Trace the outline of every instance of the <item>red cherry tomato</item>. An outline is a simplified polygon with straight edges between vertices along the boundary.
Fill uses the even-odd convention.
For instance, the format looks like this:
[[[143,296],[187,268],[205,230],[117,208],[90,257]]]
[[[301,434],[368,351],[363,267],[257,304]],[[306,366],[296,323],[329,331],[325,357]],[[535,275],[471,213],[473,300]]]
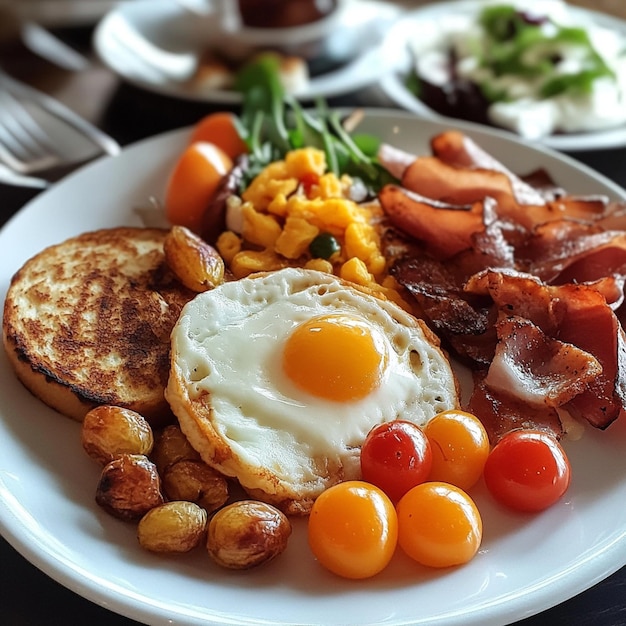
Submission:
[[[346,481],[335,485],[323,492],[314,502],[308,522],[308,541],[314,555],[322,565],[332,572],[340,576],[353,579],[361,579],[371,577],[384,569],[392,558],[397,544],[397,515],[393,504],[383,491],[368,483],[361,481]]]
[[[509,507],[520,511],[536,512],[546,509],[561,498],[569,486],[571,473],[570,464],[565,452],[555,437],[546,432],[537,430],[515,430],[503,436],[491,451],[484,468],[484,477],[487,488],[496,500]]]
[[[375,426],[368,434],[361,448],[361,470],[363,479],[377,486],[387,494],[395,503],[410,489],[428,479],[432,464],[432,453],[429,441],[420,427],[414,423],[403,420],[395,420]]]

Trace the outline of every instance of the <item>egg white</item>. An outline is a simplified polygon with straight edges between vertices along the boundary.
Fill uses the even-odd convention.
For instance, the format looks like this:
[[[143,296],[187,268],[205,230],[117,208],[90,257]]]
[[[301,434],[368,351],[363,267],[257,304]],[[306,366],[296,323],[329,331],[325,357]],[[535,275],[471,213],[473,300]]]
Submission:
[[[452,369],[439,348],[431,343],[413,317],[394,304],[349,287],[337,277],[315,271],[290,268],[258,277],[230,282],[197,296],[186,305],[172,334],[172,358],[187,386],[186,392],[193,403],[208,395],[213,413],[212,425],[229,445],[240,464],[267,468],[292,482],[316,484],[323,480],[326,466],[340,467],[343,480],[360,476],[358,450],[373,425],[395,419],[407,419],[423,425],[438,412],[458,405]],[[283,371],[282,356],[285,343],[294,328],[311,318],[340,312],[366,321],[378,340],[386,343],[387,363],[380,386],[358,402],[336,402],[314,396],[294,384]]]

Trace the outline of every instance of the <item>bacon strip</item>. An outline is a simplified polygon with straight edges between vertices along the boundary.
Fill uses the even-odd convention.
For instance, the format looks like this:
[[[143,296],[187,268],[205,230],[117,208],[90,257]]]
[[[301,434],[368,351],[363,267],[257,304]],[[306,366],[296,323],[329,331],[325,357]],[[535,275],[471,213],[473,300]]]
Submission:
[[[504,395],[511,395],[528,404],[540,404],[555,408],[559,407],[587,389],[588,384],[602,372],[602,366],[593,356],[571,344],[547,336],[534,324],[528,320],[514,316],[501,318],[496,325],[498,341],[494,356],[484,382],[492,390]]]
[[[626,234],[622,232],[601,230],[596,226],[560,221],[539,226],[519,252],[520,256],[527,257],[529,271],[550,283],[585,282],[595,281],[611,275],[626,276]]]
[[[549,286],[531,276],[509,271],[488,270],[468,281],[466,288],[477,294],[489,293],[500,311],[510,315],[516,315],[531,321],[549,336],[575,346],[589,355],[589,371],[592,371],[591,359],[597,360],[602,369],[592,380],[587,380],[584,388],[574,397],[570,399],[567,407],[574,415],[585,419],[595,427],[605,428],[617,418],[626,405],[626,345],[623,330],[614,312],[595,285],[573,284]],[[580,361],[571,363],[573,373],[580,370]]]
[[[545,405],[528,404],[508,395],[503,394],[493,390],[485,384],[483,372],[477,372],[474,376],[474,388],[467,407],[468,411],[479,417],[487,432],[493,446],[503,435],[512,430],[521,428],[545,430],[560,439],[563,435],[563,428],[558,413],[556,409]]]
[[[555,336],[565,313],[564,305],[559,299],[555,299],[545,285],[535,276],[514,270],[495,268],[484,270],[471,277],[464,286],[466,292],[490,297],[498,309],[506,314],[530,320],[548,335]]]
[[[621,230],[608,231],[607,226],[626,222],[626,206],[601,196],[569,196],[544,175],[539,190],[514,174],[466,136],[451,130],[432,139],[433,156],[402,160],[402,187],[387,185],[380,193],[380,201],[393,227],[414,239],[408,255],[395,257],[390,271],[413,299],[418,310],[450,350],[479,371],[469,408],[490,424],[493,437],[521,424],[540,424],[557,434],[561,432],[558,411],[565,407],[572,415],[604,429],[626,409],[626,337],[616,312],[623,301],[626,276],[626,234]]]
[[[422,242],[428,252],[436,258],[443,259],[449,258],[461,251],[470,248],[472,234],[484,230],[483,217],[483,205],[481,201],[468,205],[455,205],[433,200],[401,188],[395,185],[387,184],[379,193],[379,199],[392,225]]]
[[[617,419],[626,406],[626,337],[618,319],[600,292],[588,286],[570,284],[550,288],[554,294],[566,303],[567,307],[566,315],[559,326],[559,337],[564,341],[571,342],[595,356],[602,366],[602,372],[594,381],[589,384],[587,390],[575,397],[568,403],[567,408],[575,417],[584,418],[595,427],[604,429]]]
[[[412,164],[407,167],[401,180],[402,186],[406,188],[429,198],[454,205],[466,205],[483,201],[485,197],[495,198],[499,202],[511,202],[516,204],[510,179],[504,173],[487,169],[467,169],[451,165],[435,157],[424,156],[416,159]]]
[[[544,197],[533,188],[481,147],[469,137],[457,131],[450,130],[439,134],[431,140],[431,147],[434,155],[449,165],[463,168],[489,170],[505,174],[509,181],[512,193],[519,204],[536,205],[544,205]]]
[[[496,340],[495,330],[490,319],[492,303],[488,299],[464,293],[463,286],[463,277],[455,274],[452,268],[426,255],[415,252],[411,255],[399,260],[392,266],[391,271],[400,284],[404,286],[416,303],[420,315],[458,357],[473,364],[488,365],[493,357]]]

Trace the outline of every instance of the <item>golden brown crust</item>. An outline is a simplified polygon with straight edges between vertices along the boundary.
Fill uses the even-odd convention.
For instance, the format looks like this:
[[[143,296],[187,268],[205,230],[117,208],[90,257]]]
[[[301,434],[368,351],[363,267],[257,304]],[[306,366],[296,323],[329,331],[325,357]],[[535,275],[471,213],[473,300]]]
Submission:
[[[9,359],[20,381],[35,395],[51,407],[80,422],[88,410],[100,404],[114,404],[135,410],[154,422],[169,420],[171,413],[163,395],[169,368],[169,334],[183,306],[194,295],[180,286],[164,263],[163,240],[167,231],[159,229],[113,228],[86,233],[46,249],[26,262],[13,278],[6,297],[3,320],[3,343]]]

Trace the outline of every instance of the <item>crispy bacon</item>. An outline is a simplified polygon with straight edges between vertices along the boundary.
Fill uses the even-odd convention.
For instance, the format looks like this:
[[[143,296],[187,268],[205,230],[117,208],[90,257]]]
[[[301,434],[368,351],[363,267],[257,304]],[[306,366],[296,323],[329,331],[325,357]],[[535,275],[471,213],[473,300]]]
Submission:
[[[559,284],[571,282],[588,282],[595,281],[607,276],[626,277],[626,233],[617,231],[603,231],[598,226],[565,221],[545,224],[537,228],[518,253],[527,260],[528,270],[547,282]]]
[[[560,435],[559,411],[562,407],[598,428],[606,428],[626,408],[626,337],[616,312],[623,301],[626,276],[626,233],[608,229],[608,225],[626,226],[626,206],[601,196],[569,196],[543,173],[524,179],[515,175],[466,136],[451,130],[432,139],[433,156],[416,158],[410,165],[405,153],[401,159],[402,187],[389,185],[380,192],[380,201],[393,227],[414,239],[409,253],[394,257],[391,272],[416,304],[416,309],[460,359],[474,364],[477,380],[469,407],[490,423],[494,438],[519,424],[538,424]]]
[[[481,147],[473,140],[464,134],[457,131],[450,130],[439,134],[431,140],[431,147],[434,155],[449,165],[456,167],[483,170],[488,170],[503,173],[508,179],[510,183],[510,189],[516,199],[517,203],[527,205],[543,204],[545,199],[536,189],[508,169],[499,161]]]
[[[488,434],[491,444],[494,445],[503,435],[512,430],[521,428],[545,430],[558,438],[562,437],[564,432],[558,412],[555,408],[542,405],[528,404],[508,394],[502,394],[492,389],[485,384],[484,373],[479,371],[474,374],[474,388],[468,403],[467,409],[475,415],[479,416]]]
[[[391,272],[414,300],[419,313],[448,346],[464,361],[485,366],[491,362],[496,341],[493,325],[491,303],[485,298],[465,293],[463,289],[464,277],[455,273],[453,268],[427,255],[414,252],[413,254],[397,261],[391,268]]]
[[[484,383],[492,390],[504,395],[509,394],[528,404],[541,405],[558,408],[586,390],[589,383],[602,373],[602,366],[593,356],[571,344],[549,337],[528,319],[511,316],[501,318],[496,325],[498,343]]]
[[[555,336],[559,325],[565,313],[564,306],[560,300],[553,297],[548,289],[539,279],[532,275],[509,269],[489,268],[472,276],[465,284],[464,288],[466,292],[477,295],[488,296],[492,299],[498,310],[506,314],[530,320],[548,335]]]
[[[596,427],[605,428],[618,417],[622,409],[626,407],[626,346],[621,325],[600,287],[603,283],[582,284],[546,285],[533,276],[507,270],[488,269],[470,279],[464,288],[475,295],[490,295],[500,312],[529,320],[548,336],[573,345],[589,354],[589,358],[597,360],[602,369],[592,380],[588,380],[578,394],[569,401],[568,408],[574,415],[585,419]],[[580,364],[571,361],[572,371],[580,371]],[[493,354],[498,354],[499,345]]]
[[[454,205],[430,199],[388,183],[379,193],[379,199],[392,225],[402,230],[424,244],[426,250],[436,258],[445,259],[471,247],[471,238],[473,234],[484,229],[483,218],[483,202],[477,202],[467,205]]]
[[[569,284],[550,288],[552,293],[566,303],[567,311],[559,327],[559,337],[564,341],[571,342],[595,356],[602,366],[602,373],[588,385],[587,389],[569,402],[566,408],[575,416],[585,419],[595,427],[604,429],[614,421],[626,407],[626,337],[618,319],[600,292],[588,285]]]

